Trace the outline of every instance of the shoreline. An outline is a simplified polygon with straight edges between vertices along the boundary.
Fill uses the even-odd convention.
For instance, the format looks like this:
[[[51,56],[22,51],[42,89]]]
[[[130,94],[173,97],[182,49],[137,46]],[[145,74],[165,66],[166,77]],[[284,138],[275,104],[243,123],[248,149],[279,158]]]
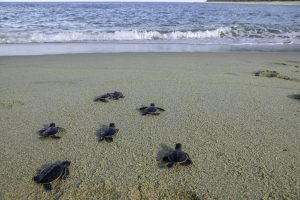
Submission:
[[[93,199],[142,199],[266,199],[270,197],[277,199],[284,197],[292,199],[299,198],[298,186],[300,182],[299,175],[300,168],[298,131],[300,127],[299,120],[300,105],[298,100],[290,98],[290,95],[299,93],[299,71],[300,61],[298,52],[256,53],[244,52],[240,53],[122,53],[25,56],[10,56],[0,57],[0,134],[1,138],[0,147],[1,198],[6,199]],[[61,182],[50,192],[46,192],[42,186],[31,181],[37,169],[43,165],[59,160],[71,160],[70,176]],[[161,168],[159,161],[160,152],[165,149],[174,147],[175,143],[181,143],[185,152],[189,153],[194,164],[187,166],[176,166],[170,169]],[[51,121],[66,129],[59,140],[48,139],[40,140],[35,132]],[[95,133],[102,125],[106,125],[113,121],[120,130],[112,143],[102,142],[98,143]],[[94,97],[115,90],[122,91],[126,98],[106,103],[92,101]],[[167,110],[158,116],[141,116],[136,108],[153,103]],[[257,70],[273,70],[292,79],[259,77],[252,75]]]
[[[4,44],[0,46],[0,56],[36,55],[49,55],[72,54],[77,54],[84,53],[82,54],[97,53],[140,53],[138,52],[147,53],[160,53],[164,52],[168,53],[203,53],[208,52],[212,53],[241,52],[300,52],[300,44],[275,44],[269,45],[263,44],[257,45],[259,44],[230,44],[226,45],[212,44],[200,44],[178,43],[146,43],[124,42],[105,42],[103,43],[39,43],[17,44]]]

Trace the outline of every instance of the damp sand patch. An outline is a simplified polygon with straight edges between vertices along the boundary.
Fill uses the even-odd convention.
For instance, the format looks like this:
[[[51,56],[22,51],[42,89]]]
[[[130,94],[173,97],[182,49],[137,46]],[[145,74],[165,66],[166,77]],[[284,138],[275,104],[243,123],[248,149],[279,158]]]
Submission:
[[[3,110],[1,109],[6,110],[4,109],[8,110],[13,108],[14,107],[18,107],[23,105],[25,104],[21,101],[17,100],[12,100],[14,101],[10,101],[4,102],[5,101],[0,101],[0,110]]]
[[[227,72],[225,73],[223,74],[225,75],[238,76],[236,73]]]
[[[275,78],[287,80],[299,82],[300,80],[295,78],[291,78],[285,75],[283,75],[277,72],[278,71],[264,70],[260,70],[262,71],[258,71],[254,72],[254,76],[265,77],[271,78],[275,77]]]

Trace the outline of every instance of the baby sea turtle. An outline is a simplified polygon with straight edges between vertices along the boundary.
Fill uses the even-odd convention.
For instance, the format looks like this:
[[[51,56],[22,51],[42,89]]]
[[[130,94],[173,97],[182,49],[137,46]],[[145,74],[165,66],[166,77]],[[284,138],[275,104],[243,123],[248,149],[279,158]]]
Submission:
[[[66,179],[66,178],[69,174],[69,170],[68,167],[70,166],[71,162],[69,161],[62,161],[64,162],[53,163],[49,165],[48,165],[41,170],[38,175],[33,177],[33,180],[37,183],[43,184],[45,190],[51,190],[52,188],[51,183],[59,178]]]
[[[168,153],[168,155],[163,158],[163,161],[167,162],[167,167],[170,168],[176,163],[190,165],[188,164],[192,164],[192,162],[188,154],[182,151],[181,149],[182,145],[179,143],[178,142],[175,146],[175,150],[172,151]]]
[[[45,128],[38,131],[39,135],[44,138],[45,137],[50,137],[56,139],[60,139],[60,136],[56,136],[57,133],[65,131],[65,129],[60,127],[58,127],[54,124],[56,123],[50,123],[50,125],[45,127]]]
[[[96,97],[94,99],[95,103],[97,101],[108,102],[108,99],[112,99],[117,100],[120,98],[124,98],[125,97],[122,92],[116,91],[115,91],[111,93],[107,93]]]
[[[119,129],[116,128],[114,123],[110,123],[108,127],[107,126],[101,129],[97,134],[98,138],[98,142],[103,141],[104,139],[108,142],[113,142],[113,136],[116,135],[119,130]]]
[[[142,113],[142,115],[152,114],[153,115],[159,115],[160,113],[159,114],[158,110],[162,111],[166,111],[162,108],[158,107],[156,107],[154,103],[151,103],[149,107],[146,106],[144,107],[139,108],[139,109]]]

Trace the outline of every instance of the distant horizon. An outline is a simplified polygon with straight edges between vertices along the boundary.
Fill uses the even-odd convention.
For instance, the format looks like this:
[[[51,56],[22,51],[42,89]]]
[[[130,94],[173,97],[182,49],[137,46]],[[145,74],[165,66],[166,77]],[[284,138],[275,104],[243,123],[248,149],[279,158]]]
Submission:
[[[206,0],[0,0],[0,2],[150,2],[148,3],[155,2],[178,2],[176,3],[183,2],[183,3],[186,2],[197,3],[206,2]]]

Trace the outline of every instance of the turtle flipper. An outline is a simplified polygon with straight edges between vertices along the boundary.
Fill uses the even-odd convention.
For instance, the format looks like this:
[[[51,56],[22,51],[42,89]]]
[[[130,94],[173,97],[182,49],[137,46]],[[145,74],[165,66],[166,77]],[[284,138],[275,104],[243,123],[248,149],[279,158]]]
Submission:
[[[68,176],[69,174],[69,169],[67,168],[65,168],[63,173],[61,177],[64,181]]]
[[[189,155],[187,154],[188,157],[185,163],[184,164],[188,165],[193,164],[192,160],[191,160]]]
[[[147,112],[143,112],[145,113],[140,114],[144,116],[150,113]]]
[[[50,138],[56,139],[60,139],[62,137],[54,135],[53,135],[49,137],[52,137]]]
[[[165,111],[163,108],[157,107],[156,107],[158,110]]]
[[[146,106],[144,107],[139,108],[139,110],[143,110],[147,108]]]
[[[113,138],[111,137],[107,137],[104,139],[108,142],[113,142]]]
[[[193,163],[191,159],[189,157],[184,164],[187,165],[189,165]]]
[[[166,166],[169,168],[173,167],[174,163],[175,162],[169,162],[169,164],[168,162]]]
[[[102,137],[99,137],[98,140],[98,142],[102,141],[106,138]]]
[[[162,159],[162,161],[167,162],[169,162],[169,160],[168,156],[164,156]]]
[[[52,190],[52,187],[50,183],[46,183],[44,184],[43,185],[45,190],[49,191]]]

